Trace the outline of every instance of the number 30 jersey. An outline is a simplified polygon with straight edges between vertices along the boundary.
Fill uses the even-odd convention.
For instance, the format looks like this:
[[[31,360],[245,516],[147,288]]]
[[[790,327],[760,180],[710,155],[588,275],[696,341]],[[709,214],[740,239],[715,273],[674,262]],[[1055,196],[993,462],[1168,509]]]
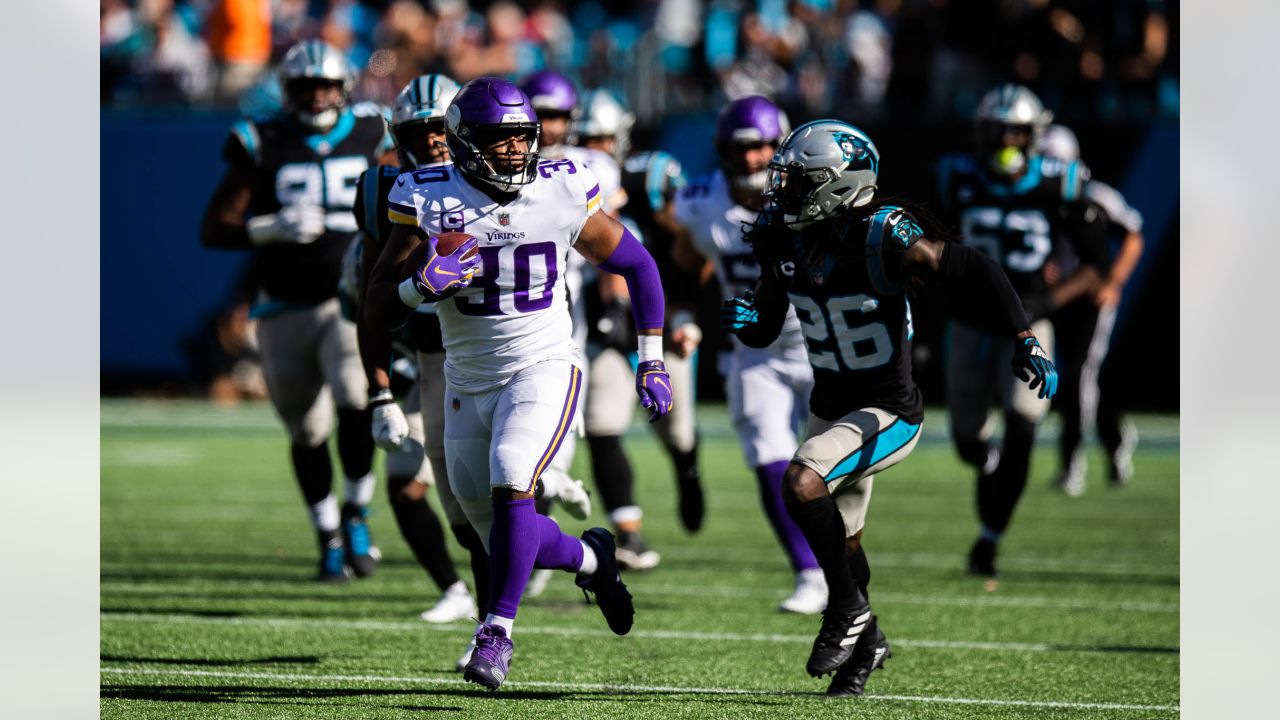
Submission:
[[[388,218],[394,223],[413,225],[428,234],[457,230],[478,238],[481,264],[471,285],[437,305],[446,357],[445,369],[448,381],[458,392],[477,393],[499,387],[524,368],[550,359],[578,360],[579,350],[573,340],[565,278],[569,253],[587,219],[602,208],[599,184],[590,170],[569,160],[540,161],[536,178],[509,203],[501,205],[466,181],[451,165],[428,168],[400,174],[388,197]]]
[[[916,425],[923,420],[922,396],[911,374],[912,319],[905,278],[893,278],[892,265],[899,265],[903,252],[922,235],[919,225],[901,207],[875,205],[851,210],[847,215],[814,224],[796,232],[780,230],[752,239],[762,270],[760,297],[789,302],[800,324],[815,380],[810,399],[811,413],[831,422],[859,408],[876,407],[893,413]],[[761,317],[778,313],[779,309],[761,307]]]

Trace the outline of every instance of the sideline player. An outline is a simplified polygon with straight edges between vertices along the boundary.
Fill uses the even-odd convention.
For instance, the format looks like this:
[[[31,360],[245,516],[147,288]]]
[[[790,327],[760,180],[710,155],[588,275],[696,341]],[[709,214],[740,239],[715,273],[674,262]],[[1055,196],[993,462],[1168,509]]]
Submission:
[[[1131,423],[1123,419],[1112,390],[1098,381],[1108,352],[1122,293],[1143,252],[1142,215],[1128,204],[1118,190],[1093,178],[1085,186],[1085,194],[1105,212],[1109,225],[1120,229],[1123,235],[1106,277],[1090,292],[1088,298],[1075,301],[1055,312],[1053,317],[1059,369],[1067,388],[1078,387],[1080,392],[1068,392],[1057,399],[1063,424],[1059,442],[1061,469],[1055,485],[1069,496],[1079,496],[1085,491],[1087,463],[1082,443],[1089,426],[1095,428],[1109,460],[1109,485],[1120,488],[1129,481],[1133,471],[1132,456],[1137,439],[1136,430]],[[1050,125],[1040,143],[1043,154],[1067,163],[1077,161],[1080,155],[1079,143],[1073,132],[1063,125]],[[1059,276],[1077,261],[1066,244],[1055,264]]]
[[[1053,330],[1048,318],[1053,310],[1089,293],[1107,263],[1101,235],[1106,218],[1083,193],[1089,173],[1079,162],[1066,163],[1039,155],[1037,142],[1052,116],[1030,90],[1018,85],[1002,85],[990,91],[982,98],[975,116],[976,155],[945,156],[939,163],[938,202],[947,223],[958,226],[965,242],[997,261],[1004,269],[1032,319],[1032,327],[1048,354],[1053,354]],[[988,588],[995,588],[997,546],[1009,524],[1027,481],[1036,428],[1049,409],[1038,394],[1016,384],[1002,372],[1000,358],[1010,348],[1008,339],[993,334],[972,318],[959,317],[950,325],[947,361],[947,390],[953,440],[960,458],[978,470],[976,498],[981,530],[968,555],[968,572],[988,579]],[[1079,261],[1075,270],[1052,289],[1045,281],[1044,267],[1057,245],[1070,242]],[[998,395],[1003,409],[1004,435],[998,448],[992,441],[994,430],[989,411],[990,399]]]
[[[808,396],[814,380],[796,311],[789,310],[778,339],[764,349],[754,349],[735,337],[726,374],[731,419],[747,463],[755,472],[761,505],[795,573],[794,592],[779,604],[781,610],[805,614],[819,614],[827,604],[827,587],[822,572],[800,529],[787,514],[782,499],[782,478],[797,448],[796,431],[808,414]],[[676,198],[674,213],[681,230],[676,234],[675,259],[687,270],[698,271],[711,262],[724,295],[740,295],[753,288],[761,274],[751,248],[743,238],[744,230],[756,222],[763,203],[762,193],[769,162],[788,130],[786,117],[778,107],[763,96],[750,96],[731,101],[719,114],[714,136],[722,168],[685,188]]]
[[[342,259],[357,230],[352,211],[358,177],[390,146],[381,107],[366,102],[347,107],[354,76],[346,60],[334,48],[315,40],[298,43],[288,50],[278,70],[286,109],[280,116],[234,123],[223,152],[229,166],[207,206],[202,223],[202,244],[221,249],[252,249],[260,290],[253,314],[259,318],[258,339],[270,400],[290,433],[292,466],[319,538],[321,553],[318,579],[337,583],[374,572],[379,555],[365,519],[374,488],[366,381],[358,356],[356,326],[342,317],[336,296]],[[331,492],[332,470],[327,441],[332,429],[334,404],[337,408],[337,447],[346,480],[342,510]]]
[[[575,422],[581,384],[580,355],[572,340],[562,269],[572,248],[605,270],[624,276],[633,296],[641,359],[635,384],[642,403],[656,420],[670,410],[670,382],[661,362],[662,292],[653,261],[629,232],[600,210],[600,191],[591,171],[568,160],[538,162],[539,123],[530,101],[514,84],[495,78],[479,78],[464,86],[446,112],[446,140],[455,165],[409,172],[399,177],[389,199],[389,218],[397,224],[373,272],[365,312],[371,323],[387,330],[400,324],[423,301],[437,302],[446,354],[445,447],[449,478],[461,506],[490,551],[492,578],[490,612],[476,630],[476,647],[464,677],[494,690],[505,680],[513,650],[511,635],[520,599],[534,566],[577,572],[579,586],[594,593],[609,626],[617,635],[629,633],[634,614],[631,598],[617,571],[613,536],[602,528],[589,529],[580,542],[534,511],[533,488]],[[470,237],[444,254],[435,252],[448,233],[466,233]]]
[[[806,668],[813,677],[836,671],[826,696],[836,698],[862,695],[868,676],[888,658],[890,647],[873,614],[867,592],[870,572],[861,539],[875,474],[903,460],[916,445],[923,417],[921,395],[911,376],[911,313],[905,290],[931,276],[956,280],[955,301],[992,313],[990,320],[1015,340],[1011,349],[1014,373],[1050,397],[1056,385],[1056,372],[1028,326],[1027,317],[1009,281],[994,262],[965,245],[942,241],[942,233],[928,216],[874,197],[880,155],[871,140],[857,128],[838,120],[819,120],[800,126],[786,138],[769,165],[764,214],[747,235],[762,269],[755,293],[729,299],[722,307],[724,325],[750,347],[765,347],[777,340],[793,307],[804,334],[814,378],[808,436],[785,471],[783,496],[789,513],[800,528],[825,574],[830,598]]]

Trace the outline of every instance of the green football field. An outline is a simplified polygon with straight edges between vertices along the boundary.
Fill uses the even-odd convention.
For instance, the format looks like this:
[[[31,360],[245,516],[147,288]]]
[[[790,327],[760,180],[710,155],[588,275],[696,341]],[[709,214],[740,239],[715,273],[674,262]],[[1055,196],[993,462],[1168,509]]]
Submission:
[[[399,538],[381,486],[370,519],[385,560],[376,576],[341,588],[315,585],[316,541],[290,473],[285,435],[267,407],[216,409],[201,403],[110,401],[101,404],[101,709],[103,718],[407,718],[424,716],[505,718],[836,717],[883,718],[1165,718],[1179,715],[1178,418],[1141,415],[1136,480],[1120,492],[1106,488],[1099,452],[1093,451],[1089,493],[1074,500],[1048,490],[1054,464],[1049,442],[1041,442],[1025,497],[1002,547],[1002,583],[993,593],[962,572],[964,554],[975,533],[971,479],[948,445],[944,411],[931,410],[922,442],[906,461],[878,477],[865,540],[873,573],[870,597],[895,653],[885,669],[872,676],[865,699],[834,702],[822,698],[828,679],[809,679],[803,668],[819,620],[775,612],[793,579],[764,517],[722,407],[704,407],[699,417],[709,512],[703,532],[690,538],[678,526],[669,464],[645,429],[637,425],[628,439],[648,540],[664,559],[651,573],[625,575],[638,612],[631,635],[616,638],[566,574],[555,578],[543,596],[524,602],[515,631],[516,651],[508,683],[492,695],[451,671],[473,625],[432,626],[416,618],[439,594]],[[562,527],[575,534],[589,526],[558,514]],[[462,576],[470,576],[462,551],[450,544]],[[574,470],[585,477],[584,450]],[[598,507],[590,524],[605,523]]]

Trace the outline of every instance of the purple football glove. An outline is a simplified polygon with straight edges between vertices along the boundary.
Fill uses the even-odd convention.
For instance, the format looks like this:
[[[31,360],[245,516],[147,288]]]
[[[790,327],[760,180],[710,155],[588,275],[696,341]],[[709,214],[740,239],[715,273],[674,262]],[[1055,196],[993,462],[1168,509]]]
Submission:
[[[424,295],[432,294],[440,296],[463,289],[470,284],[480,263],[479,253],[475,252],[469,257],[462,257],[478,249],[478,240],[473,237],[464,242],[448,255],[440,255],[436,253],[436,245],[439,238],[432,236],[428,238],[430,248],[414,275],[414,281],[420,293]]]
[[[671,410],[673,400],[670,379],[664,364],[661,360],[651,360],[639,364],[636,377],[636,390],[642,405],[650,411],[650,422],[653,422],[667,414]]]

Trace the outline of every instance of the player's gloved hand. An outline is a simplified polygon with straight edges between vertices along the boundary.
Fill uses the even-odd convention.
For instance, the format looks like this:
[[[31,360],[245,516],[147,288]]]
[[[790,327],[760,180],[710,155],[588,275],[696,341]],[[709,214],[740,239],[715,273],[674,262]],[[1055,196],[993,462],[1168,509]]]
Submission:
[[[652,360],[639,363],[637,370],[636,381],[636,390],[643,407],[649,410],[651,423],[669,413],[673,400],[670,379],[664,364],[661,360]]]
[[[374,395],[369,402],[372,417],[371,432],[376,446],[389,452],[404,450],[410,439],[409,425],[401,408],[394,400],[389,389]]]
[[[749,290],[741,296],[728,298],[721,304],[721,327],[727,331],[735,334],[743,331],[759,323],[759,314],[754,293]]]
[[[258,244],[287,242],[305,244],[313,242],[325,232],[326,211],[322,207],[314,205],[290,205],[273,214],[255,216],[247,222],[247,231],[252,242]]]
[[[1058,385],[1058,374],[1054,365],[1035,337],[1018,338],[1012,363],[1014,373],[1021,380],[1028,381],[1031,389],[1040,388],[1038,398],[1043,399],[1052,398],[1056,393]]]
[[[447,255],[436,254],[437,237],[431,235],[428,239],[430,249],[414,275],[414,283],[420,293],[424,295],[433,294],[438,296],[465,288],[471,283],[480,264],[477,239],[473,237],[468,239]]]

